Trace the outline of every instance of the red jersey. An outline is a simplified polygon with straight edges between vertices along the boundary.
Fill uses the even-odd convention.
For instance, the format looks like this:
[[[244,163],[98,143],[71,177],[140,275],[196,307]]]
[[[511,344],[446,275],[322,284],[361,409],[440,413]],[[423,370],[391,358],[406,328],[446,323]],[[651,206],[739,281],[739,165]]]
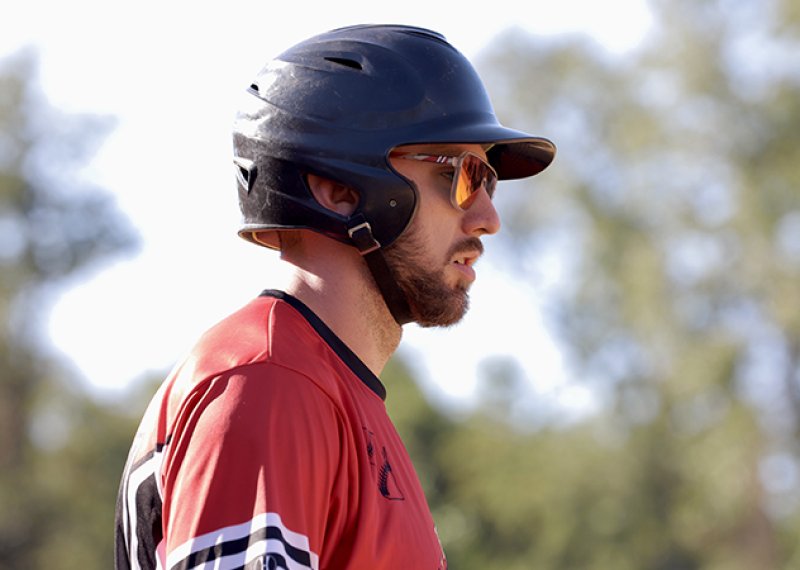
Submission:
[[[447,566],[421,486],[405,449],[387,415],[384,404],[385,391],[379,380],[315,314],[293,297],[270,290],[208,331],[162,386],[148,408],[132,446],[118,497],[116,521],[116,570],[187,569],[230,569],[445,570]]]

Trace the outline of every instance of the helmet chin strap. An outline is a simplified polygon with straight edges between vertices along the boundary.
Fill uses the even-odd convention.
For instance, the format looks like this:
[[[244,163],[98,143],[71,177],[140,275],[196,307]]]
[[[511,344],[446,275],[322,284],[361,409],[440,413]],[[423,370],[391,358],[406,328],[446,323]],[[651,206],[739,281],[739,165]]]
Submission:
[[[406,297],[396,280],[383,254],[380,244],[373,236],[371,227],[362,214],[358,214],[350,219],[348,223],[348,233],[359,252],[365,260],[385,301],[387,306],[395,320],[401,326],[414,321]]]

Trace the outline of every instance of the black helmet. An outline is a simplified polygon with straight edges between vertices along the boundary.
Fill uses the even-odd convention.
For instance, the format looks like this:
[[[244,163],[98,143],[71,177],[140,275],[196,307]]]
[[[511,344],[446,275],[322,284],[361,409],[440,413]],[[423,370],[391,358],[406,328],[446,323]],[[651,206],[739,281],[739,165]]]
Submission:
[[[364,254],[385,248],[401,235],[413,219],[418,201],[416,186],[391,168],[388,152],[401,145],[432,143],[469,143],[493,145],[486,155],[502,180],[528,177],[543,171],[554,159],[555,147],[550,141],[500,126],[483,84],[470,62],[438,33],[418,28],[393,25],[367,25],[343,28],[313,37],[287,50],[265,66],[249,88],[234,125],[234,153],[243,221],[238,234],[255,243],[253,233],[265,230],[310,229],[354,245]],[[318,205],[304,181],[308,172],[357,190],[361,199],[351,218],[345,218]],[[278,249],[277,237],[256,242]],[[376,275],[379,286],[387,294]]]

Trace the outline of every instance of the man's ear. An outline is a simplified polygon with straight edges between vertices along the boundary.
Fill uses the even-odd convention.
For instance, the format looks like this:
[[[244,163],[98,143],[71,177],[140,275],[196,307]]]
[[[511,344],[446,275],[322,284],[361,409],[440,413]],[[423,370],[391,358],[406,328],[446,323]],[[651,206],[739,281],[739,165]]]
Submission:
[[[314,197],[318,203],[327,209],[332,211],[344,217],[348,217],[353,213],[359,202],[359,196],[356,191],[346,186],[312,174],[307,174],[307,179],[308,185]]]

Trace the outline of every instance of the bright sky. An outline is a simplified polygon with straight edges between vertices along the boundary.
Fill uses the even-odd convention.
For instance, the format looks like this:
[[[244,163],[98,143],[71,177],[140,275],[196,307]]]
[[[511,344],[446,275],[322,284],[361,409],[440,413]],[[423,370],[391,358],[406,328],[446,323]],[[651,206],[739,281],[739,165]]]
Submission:
[[[142,235],[143,248],[135,258],[118,262],[65,294],[54,310],[50,326],[53,341],[99,389],[117,389],[145,371],[169,368],[202,331],[270,285],[270,276],[281,271],[275,254],[247,244],[235,236],[239,218],[230,160],[230,129],[239,93],[268,59],[313,34],[353,23],[398,23],[427,27],[442,33],[470,58],[512,25],[539,34],[579,32],[591,34],[611,51],[620,52],[638,44],[651,22],[643,0],[560,0],[505,0],[500,11],[485,3],[480,10],[456,3],[407,0],[401,3],[348,0],[333,3],[279,2],[244,0],[208,3],[156,0],[123,3],[104,0],[28,0],[5,10],[0,26],[0,57],[31,43],[40,49],[42,86],[53,104],[66,111],[108,114],[118,118],[118,126],[85,174],[112,193]],[[487,258],[478,265],[478,280],[473,289],[473,309],[461,325],[446,331],[423,330],[407,325],[402,347],[431,386],[456,400],[470,398],[480,360],[503,353],[518,358],[539,392],[560,391],[567,405],[580,404],[581,392],[564,390],[565,375],[558,350],[541,324],[540,309],[546,295],[531,284],[512,284],[490,264],[491,243],[487,243]]]

